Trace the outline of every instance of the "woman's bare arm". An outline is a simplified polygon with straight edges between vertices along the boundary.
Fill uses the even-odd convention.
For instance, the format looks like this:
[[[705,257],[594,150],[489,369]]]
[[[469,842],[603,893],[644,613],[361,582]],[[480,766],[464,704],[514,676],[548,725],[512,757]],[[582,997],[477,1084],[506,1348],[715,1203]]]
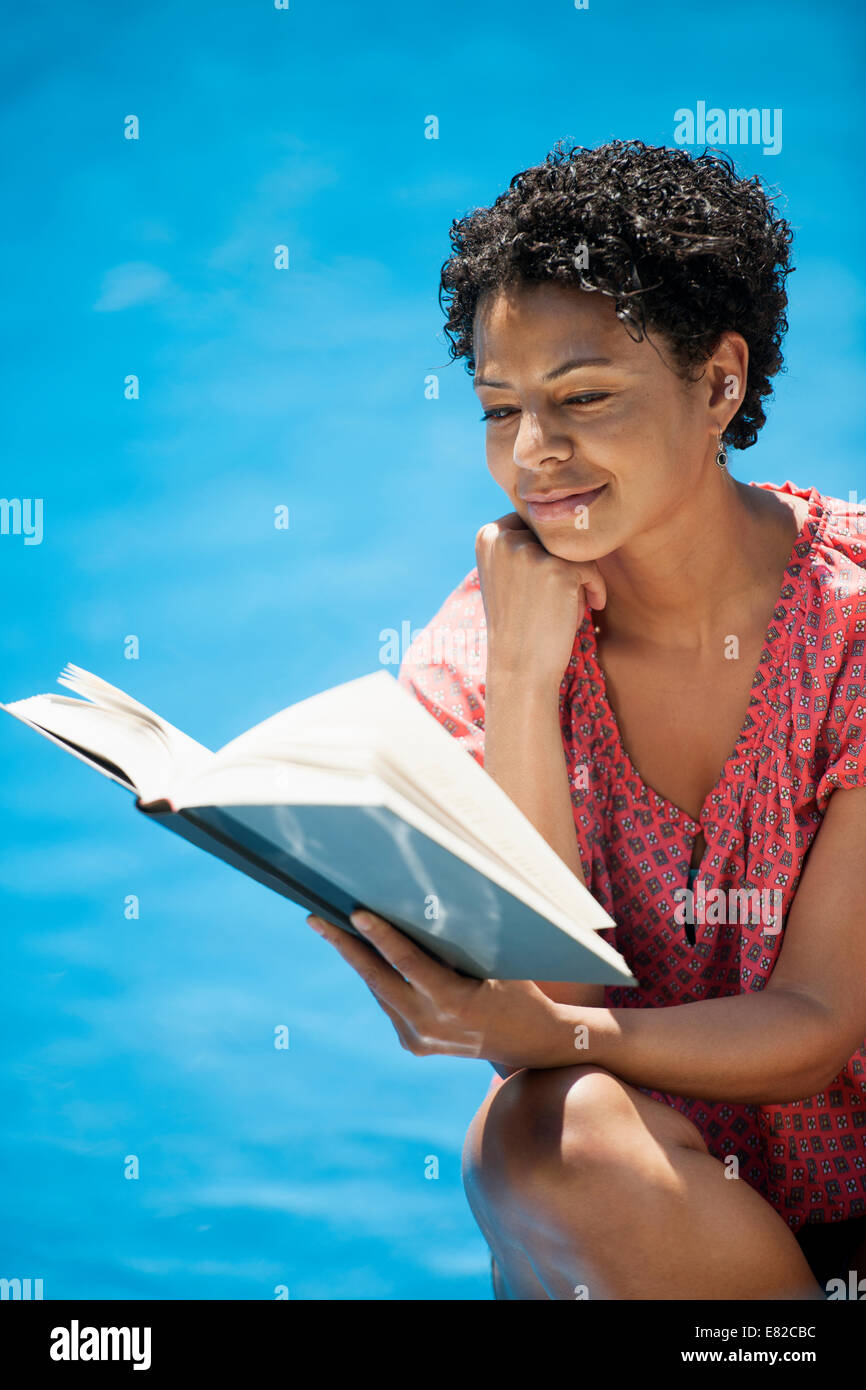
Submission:
[[[577,565],[550,555],[514,512],[481,529],[476,540],[476,553],[487,621],[487,660],[485,702],[485,768],[582,883],[586,883],[579,855],[559,717],[559,693],[563,674],[571,655],[576,632],[584,613],[587,592],[596,606],[604,605],[605,587],[595,564]],[[537,981],[540,988],[557,1003],[588,1006],[604,1004],[604,986],[594,984]],[[503,1077],[508,1070],[497,1068]]]
[[[531,672],[499,672],[488,663],[485,706],[485,768],[583,884],[585,880],[579,854],[559,718],[558,687],[543,686]],[[604,985],[557,982],[536,982],[554,1001],[571,1004],[602,1005],[604,1000]]]
[[[662,1008],[561,1008],[561,1026],[552,1028],[559,1041],[552,1065],[568,1065],[573,1059],[573,1029],[581,1023],[588,1027],[588,1045],[580,1060],[603,1066],[630,1083],[706,1100],[766,1104],[807,1098],[824,1090],[866,1038],[866,898],[863,885],[866,862],[866,788],[835,790],[811,849],[785,926],[785,941],[765,990]]]

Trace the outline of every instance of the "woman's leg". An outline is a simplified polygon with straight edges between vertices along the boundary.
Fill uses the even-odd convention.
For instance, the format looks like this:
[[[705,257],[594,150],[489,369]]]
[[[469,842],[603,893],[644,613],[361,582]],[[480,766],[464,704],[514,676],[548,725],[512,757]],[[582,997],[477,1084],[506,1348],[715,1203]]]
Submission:
[[[696,1127],[678,1111],[647,1096],[600,1067],[588,1065],[546,1070],[523,1070],[492,1086],[470,1127],[464,1151],[464,1182],[470,1205],[495,1259],[501,1296],[519,1299],[819,1299],[824,1297],[794,1236],[770,1205],[743,1180],[726,1178],[724,1165],[710,1155]]]

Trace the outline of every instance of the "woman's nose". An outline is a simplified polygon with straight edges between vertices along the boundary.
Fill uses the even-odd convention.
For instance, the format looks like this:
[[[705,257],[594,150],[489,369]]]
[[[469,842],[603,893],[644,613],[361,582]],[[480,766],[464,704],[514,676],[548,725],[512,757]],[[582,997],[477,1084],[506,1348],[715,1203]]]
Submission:
[[[566,459],[573,453],[571,441],[556,430],[549,418],[545,418],[537,411],[523,410],[514,443],[513,455],[515,464],[526,469],[540,469],[551,459]]]

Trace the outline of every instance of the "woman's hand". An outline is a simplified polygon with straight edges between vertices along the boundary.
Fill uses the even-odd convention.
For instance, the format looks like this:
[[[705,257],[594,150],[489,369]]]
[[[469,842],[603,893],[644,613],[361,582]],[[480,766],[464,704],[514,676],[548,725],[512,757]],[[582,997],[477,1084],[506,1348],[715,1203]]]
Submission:
[[[476,538],[476,557],[487,623],[488,669],[506,674],[517,673],[543,687],[559,686],[572,653],[576,633],[584,615],[587,599],[593,608],[604,608],[607,588],[596,563],[568,561],[549,553],[515,511],[481,527]]]
[[[419,1056],[439,1054],[483,1059],[513,1068],[555,1066],[555,1040],[561,1057],[563,1032],[568,1026],[559,1016],[558,1006],[531,981],[475,980],[436,961],[390,923],[369,911],[350,914],[351,923],[369,939],[371,947],[335,925],[310,915],[306,921],[335,947],[363,979],[394,1026],[403,1048]]]
[[[576,834],[568,771],[564,752],[559,697],[587,600],[598,609],[606,603],[605,582],[595,562],[570,562],[548,552],[515,512],[481,528],[476,539],[476,555],[487,624],[487,656],[484,696],[484,767],[578,879],[585,883]],[[599,987],[555,989],[558,998],[600,1004]]]

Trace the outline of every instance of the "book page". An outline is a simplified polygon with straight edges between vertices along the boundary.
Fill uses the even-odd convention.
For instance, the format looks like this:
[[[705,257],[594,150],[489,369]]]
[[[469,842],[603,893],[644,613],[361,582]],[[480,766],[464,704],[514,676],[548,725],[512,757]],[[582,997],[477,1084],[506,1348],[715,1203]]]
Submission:
[[[82,695],[82,699],[50,693],[0,706],[15,717],[72,751],[98,770],[136,791],[145,802],[169,795],[175,780],[205,766],[213,754],[131,697],[81,668],[67,665],[58,682]]]

